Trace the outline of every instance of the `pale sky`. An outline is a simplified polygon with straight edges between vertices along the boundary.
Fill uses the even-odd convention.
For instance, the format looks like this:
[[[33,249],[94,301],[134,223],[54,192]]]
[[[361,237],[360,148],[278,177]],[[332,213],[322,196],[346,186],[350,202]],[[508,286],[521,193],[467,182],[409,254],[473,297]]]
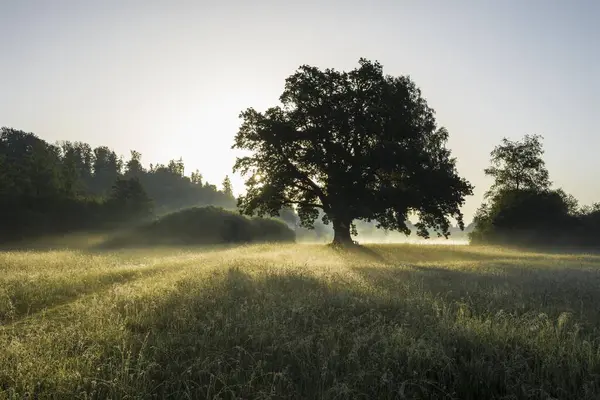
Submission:
[[[600,123],[600,0],[356,1],[263,1],[38,0],[0,0],[0,125],[33,132],[47,141],[77,140],[110,147],[127,158],[131,148],[142,152],[144,165],[184,157],[187,175],[197,167],[209,182],[219,184],[230,171],[236,155],[230,148],[240,122],[239,112],[251,106],[260,110],[277,104],[285,80],[301,63],[347,70],[355,67],[360,57],[381,61],[387,74],[411,76],[437,113],[438,123],[450,129],[449,146],[458,160],[459,172],[476,186],[475,195],[469,198],[464,210],[468,222],[491,182],[482,174],[494,146],[505,136],[516,140],[526,134],[540,134],[545,137],[546,159],[552,181],[585,203],[600,201]],[[242,179],[232,176],[235,192],[243,191]]]

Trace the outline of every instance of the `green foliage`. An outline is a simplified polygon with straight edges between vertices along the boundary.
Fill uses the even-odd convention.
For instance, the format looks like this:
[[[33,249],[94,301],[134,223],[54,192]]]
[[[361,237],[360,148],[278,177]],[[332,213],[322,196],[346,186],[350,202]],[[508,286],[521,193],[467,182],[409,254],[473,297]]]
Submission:
[[[136,222],[149,216],[152,210],[151,199],[158,213],[198,205],[215,204],[235,208],[235,199],[219,191],[212,185],[203,185],[201,175],[196,171],[191,178],[184,176],[184,165],[182,160],[171,160],[167,166],[157,165],[147,170],[141,165],[141,153],[132,150],[130,160],[126,162],[124,172],[122,160],[114,152],[104,145],[93,149],[88,144],[79,142],[60,142],[56,145],[49,144],[32,133],[27,133],[9,128],[2,128],[0,132],[0,233],[0,241],[19,239],[27,237],[86,229],[108,229]]]
[[[523,141],[512,142],[504,139],[501,145],[496,147],[491,154],[492,166],[484,171],[496,179],[487,194],[487,199],[477,211],[474,219],[475,229],[469,235],[472,243],[485,243],[527,246],[600,246],[600,221],[596,219],[596,209],[588,207],[580,208],[576,199],[562,189],[550,190],[549,175],[542,158],[543,150],[540,136],[526,136]]]
[[[151,200],[146,193],[138,178],[132,178],[124,179],[118,178],[114,185],[111,193],[107,201],[108,205],[115,209],[115,214],[120,217],[139,219],[151,216],[153,205]]]
[[[117,238],[111,245],[127,245],[169,244],[173,245],[182,244],[188,245],[207,244],[235,244],[257,242],[293,242],[295,238],[294,232],[281,222],[269,219],[257,218],[251,219],[215,206],[191,208],[168,214],[131,232]]]
[[[190,179],[191,183],[198,186],[202,186],[203,184],[203,178],[201,173],[197,170],[191,173]]]
[[[129,161],[128,160],[126,164],[126,168],[125,177],[134,177],[139,178],[142,174],[146,173],[146,172],[141,163],[141,153],[140,153],[132,149],[131,154]]]
[[[113,252],[61,251],[0,253],[0,398],[167,399],[563,399],[591,400],[600,398],[600,314],[600,257],[592,255],[542,254],[468,246],[373,246],[362,252],[336,252],[324,246],[274,244],[201,251],[188,248],[151,248]]]
[[[94,199],[79,198],[80,187],[78,184],[81,166],[75,162],[74,152],[85,149],[77,145],[65,144],[61,147],[50,145],[33,134],[2,127],[0,131],[0,158],[2,162],[0,177],[0,241],[9,240],[51,233],[61,233],[69,230],[103,226],[107,216],[102,204]]]
[[[59,143],[62,154],[62,170],[66,193],[75,193],[78,195],[83,195],[91,190],[93,171],[94,154],[92,148],[87,143],[63,141]]]
[[[449,150],[445,146],[448,136],[447,129],[437,126],[434,113],[410,78],[406,76],[395,77],[384,75],[381,64],[361,59],[359,68],[347,72],[304,66],[286,80],[285,89],[280,98],[282,106],[273,107],[262,113],[251,108],[241,113],[242,123],[235,139],[234,148],[250,151],[252,155],[238,158],[233,169],[247,176],[247,193],[239,199],[238,206],[244,214],[276,215],[282,207],[296,205],[301,226],[311,226],[319,216],[319,209],[324,213],[323,223],[333,222],[337,240],[348,243],[354,220],[377,221],[378,227],[410,233],[406,224],[408,215],[415,212],[420,218],[417,228],[419,235],[428,237],[428,226],[443,235],[448,235],[450,215],[463,227],[461,209],[465,196],[472,194],[472,186],[459,176]]]
[[[61,177],[59,149],[43,141],[31,133],[27,133],[8,128],[2,128],[0,132],[0,151],[3,161],[3,184],[2,193],[5,199],[18,200],[18,199],[35,197],[47,199],[61,195],[65,190]]]
[[[235,199],[218,190],[215,186],[208,183],[203,183],[203,178],[199,171],[192,172],[190,177],[184,175],[185,167],[181,158],[178,160],[171,160],[168,165],[158,164],[150,165],[150,169],[142,173],[139,177],[140,181],[148,194],[153,200],[155,205],[155,210],[158,214],[162,214],[195,206],[215,205],[231,209],[235,208]]]
[[[222,186],[222,191],[227,197],[234,198],[233,190],[231,182],[229,176],[226,176],[223,181]]]
[[[502,140],[502,144],[495,147],[491,154],[491,166],[484,170],[485,174],[494,178],[494,183],[486,195],[490,196],[506,190],[525,190],[542,191],[547,190],[550,186],[549,175],[542,157],[544,152],[542,142],[543,138],[539,135],[526,135],[522,141],[511,141],[505,138]]]
[[[471,239],[474,243],[519,244],[523,245],[550,244],[555,243],[557,239],[561,238],[565,230],[571,230],[575,223],[574,219],[569,216],[569,206],[560,192],[547,190],[543,191],[529,190],[504,190],[495,196],[491,202],[478,210],[474,219],[477,229],[471,234]]]
[[[91,186],[91,190],[95,195],[102,196],[107,195],[115,181],[121,176],[122,162],[118,157],[115,152],[104,146],[94,148],[93,169],[93,176]]]

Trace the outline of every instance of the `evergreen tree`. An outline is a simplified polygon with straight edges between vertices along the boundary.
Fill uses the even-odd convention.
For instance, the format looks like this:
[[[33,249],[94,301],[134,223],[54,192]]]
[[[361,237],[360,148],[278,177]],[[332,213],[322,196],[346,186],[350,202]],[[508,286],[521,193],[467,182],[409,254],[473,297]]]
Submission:
[[[223,181],[222,186],[223,187],[222,192],[227,196],[232,198],[234,197],[232,185],[230,180],[229,176],[226,176]]]

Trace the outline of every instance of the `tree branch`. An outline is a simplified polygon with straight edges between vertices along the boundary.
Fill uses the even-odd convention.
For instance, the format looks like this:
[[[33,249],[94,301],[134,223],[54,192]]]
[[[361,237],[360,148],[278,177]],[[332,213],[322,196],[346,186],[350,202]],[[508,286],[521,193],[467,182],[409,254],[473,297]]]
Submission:
[[[326,201],[327,197],[321,188],[305,174],[300,171],[293,163],[289,161],[289,157],[287,157],[281,145],[276,143],[275,145],[279,151],[283,156],[285,164],[292,169],[297,178],[301,179],[303,181],[311,187],[324,205],[327,205],[328,202]]]

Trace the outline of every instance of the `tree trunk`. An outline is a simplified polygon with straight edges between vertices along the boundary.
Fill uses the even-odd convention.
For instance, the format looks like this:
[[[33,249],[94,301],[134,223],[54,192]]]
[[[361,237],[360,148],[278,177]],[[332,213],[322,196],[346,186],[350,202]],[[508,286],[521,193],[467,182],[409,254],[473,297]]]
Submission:
[[[350,233],[350,223],[339,219],[334,219],[333,221],[334,235],[333,244],[337,245],[346,246],[354,244]]]

